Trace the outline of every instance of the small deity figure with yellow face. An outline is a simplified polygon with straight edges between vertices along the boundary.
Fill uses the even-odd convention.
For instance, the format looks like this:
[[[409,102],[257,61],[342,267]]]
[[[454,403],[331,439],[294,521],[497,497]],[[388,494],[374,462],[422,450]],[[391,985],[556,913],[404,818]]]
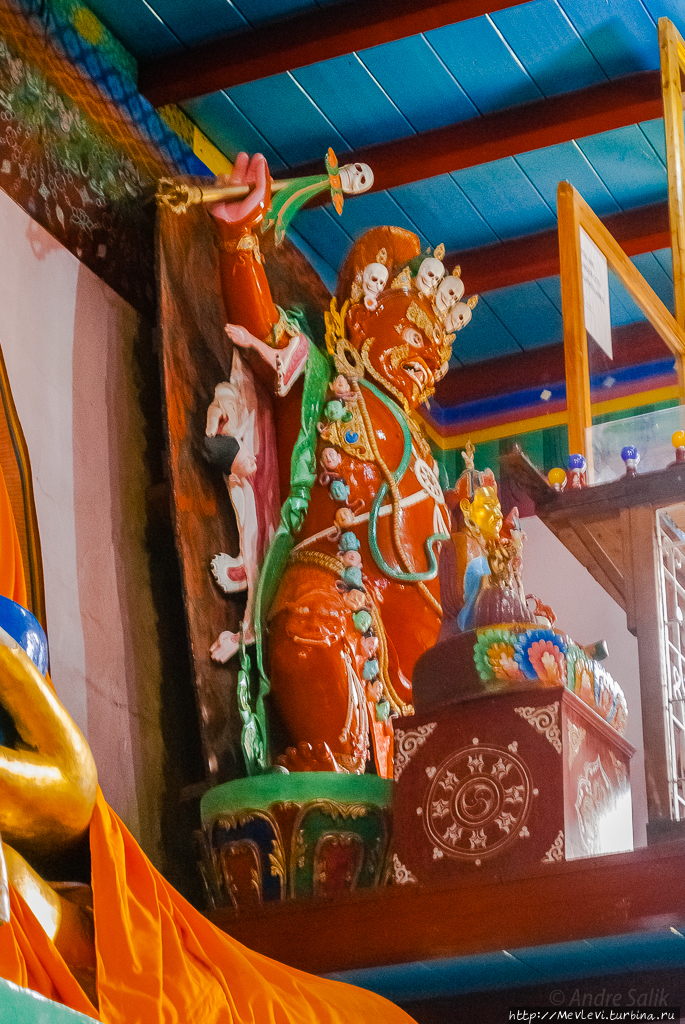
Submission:
[[[533,619],[527,606],[521,578],[521,556],[523,536],[518,518],[518,510],[514,508],[505,521],[497,494],[496,484],[477,487],[471,501],[463,498],[460,505],[467,531],[479,544],[487,564],[487,571],[482,572],[483,564],[478,558],[468,566],[467,573],[471,572],[469,593],[468,625],[465,620],[461,628],[467,628],[513,622],[527,622]],[[480,576],[477,592],[474,585],[476,576]]]
[[[485,544],[486,552],[494,551],[499,543],[503,520],[503,515],[495,486],[481,486],[476,490],[472,503],[465,499],[461,503],[461,508],[467,524],[470,528],[470,532]]]

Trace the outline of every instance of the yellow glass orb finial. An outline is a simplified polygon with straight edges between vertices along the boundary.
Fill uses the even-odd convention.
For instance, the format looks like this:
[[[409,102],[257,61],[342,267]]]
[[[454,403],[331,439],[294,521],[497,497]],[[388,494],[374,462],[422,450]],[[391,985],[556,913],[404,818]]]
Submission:
[[[556,487],[554,488],[560,487],[566,482],[566,472],[561,468],[557,467],[550,470],[548,474],[548,480],[551,486]]]
[[[685,431],[679,430],[673,433],[671,440],[672,445],[676,448],[685,446]]]

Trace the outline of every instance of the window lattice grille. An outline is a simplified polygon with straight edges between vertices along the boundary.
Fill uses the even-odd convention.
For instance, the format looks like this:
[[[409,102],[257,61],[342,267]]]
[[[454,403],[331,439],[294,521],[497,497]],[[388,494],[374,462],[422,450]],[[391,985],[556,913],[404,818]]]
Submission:
[[[685,531],[677,522],[685,523],[685,505],[658,510],[657,515],[657,531],[659,559],[660,619],[666,671],[662,673],[663,695],[666,731],[668,780],[671,797],[671,815],[674,820],[685,819]]]

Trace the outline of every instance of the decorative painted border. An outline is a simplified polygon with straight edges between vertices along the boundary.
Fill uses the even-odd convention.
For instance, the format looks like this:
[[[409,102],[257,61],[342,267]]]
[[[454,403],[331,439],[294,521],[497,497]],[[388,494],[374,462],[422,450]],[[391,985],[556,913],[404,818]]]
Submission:
[[[565,409],[556,412],[549,410],[543,414],[508,420],[500,423],[493,423],[491,418],[485,417],[470,424],[459,424],[457,428],[439,427],[423,409],[421,413],[421,423],[432,443],[441,451],[451,451],[462,447],[470,440],[476,445],[531,433],[569,424],[567,413]],[[592,408],[593,417],[664,402],[678,403],[679,393],[678,385],[668,385],[647,390],[594,404]],[[432,405],[437,404],[433,398]]]
[[[394,736],[395,747],[394,770],[394,782],[398,781],[404,769],[409,763],[415,753],[426,741],[437,727],[437,723],[429,723],[414,730],[395,729]]]
[[[137,91],[132,67],[127,64],[122,50],[78,0],[5,0],[0,6],[0,187],[55,238],[138,310],[152,319],[155,307],[154,239],[154,188],[159,176],[208,173],[208,168]]]
[[[539,734],[543,735],[554,748],[558,754],[562,753],[563,748],[558,718],[559,700],[545,707],[518,707],[513,710],[533,727]]]

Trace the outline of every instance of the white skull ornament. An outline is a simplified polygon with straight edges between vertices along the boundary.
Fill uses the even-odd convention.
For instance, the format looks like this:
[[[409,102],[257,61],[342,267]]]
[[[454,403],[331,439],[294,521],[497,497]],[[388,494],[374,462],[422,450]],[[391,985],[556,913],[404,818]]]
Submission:
[[[464,293],[464,285],[460,278],[452,275],[450,275],[442,280],[437,290],[435,302],[439,312],[445,313],[454,305],[461,300]]]
[[[441,261],[433,257],[428,257],[421,262],[416,279],[417,288],[424,295],[429,298],[435,294],[436,289],[442,280],[445,274],[445,268]]]
[[[373,173],[369,165],[362,163],[346,164],[338,169],[343,192],[347,194],[359,194],[365,192],[373,185],[374,177]]]
[[[472,310],[469,304],[462,302],[458,302],[448,313],[445,319],[444,324],[445,330],[449,333],[453,333],[460,330],[469,323],[472,317]]]
[[[370,310],[375,310],[377,303],[377,298],[383,290],[387,282],[389,274],[388,268],[382,263],[375,262],[367,265],[364,270],[363,275],[363,282],[364,302],[366,307]]]

